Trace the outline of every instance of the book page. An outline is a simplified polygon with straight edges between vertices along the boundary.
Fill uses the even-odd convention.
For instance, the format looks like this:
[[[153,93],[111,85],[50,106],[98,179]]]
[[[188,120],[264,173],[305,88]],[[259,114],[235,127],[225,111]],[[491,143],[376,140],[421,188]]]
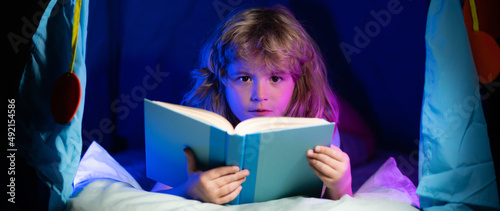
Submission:
[[[294,128],[317,125],[328,124],[329,122],[323,119],[315,118],[291,117],[256,117],[242,122],[235,127],[234,133],[240,135],[244,135],[253,133],[273,130],[282,129]]]
[[[152,101],[155,103],[162,106],[194,119],[216,127],[229,133],[233,133],[234,129],[231,123],[223,117],[216,113],[202,109],[192,107],[184,106],[168,103],[157,101]]]

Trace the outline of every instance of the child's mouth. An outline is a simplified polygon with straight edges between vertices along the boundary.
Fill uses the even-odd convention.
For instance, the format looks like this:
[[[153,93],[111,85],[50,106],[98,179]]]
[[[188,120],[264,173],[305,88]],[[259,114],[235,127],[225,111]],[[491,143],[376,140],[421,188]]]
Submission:
[[[250,110],[248,111],[258,116],[266,116],[272,113],[272,111],[271,110],[263,109],[253,109],[255,110]]]

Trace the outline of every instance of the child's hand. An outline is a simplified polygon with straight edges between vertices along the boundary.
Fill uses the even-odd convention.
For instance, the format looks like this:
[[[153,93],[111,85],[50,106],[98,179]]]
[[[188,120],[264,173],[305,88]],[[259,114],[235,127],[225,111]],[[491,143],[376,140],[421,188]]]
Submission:
[[[308,162],[312,169],[316,174],[324,183],[327,187],[326,193],[328,198],[335,199],[335,200],[340,199],[341,196],[345,194],[352,195],[351,181],[352,181],[351,175],[350,164],[348,155],[341,150],[337,147],[332,145],[331,148],[323,146],[317,146],[312,150],[307,151]]]
[[[188,180],[186,183],[186,194],[191,198],[205,202],[209,202],[217,204],[223,204],[231,201],[236,198],[242,189],[241,185],[249,174],[249,170],[244,170],[240,171],[238,167],[234,166],[225,166],[216,168],[203,172],[198,170],[194,155],[191,150],[188,148],[184,150],[187,160]]]

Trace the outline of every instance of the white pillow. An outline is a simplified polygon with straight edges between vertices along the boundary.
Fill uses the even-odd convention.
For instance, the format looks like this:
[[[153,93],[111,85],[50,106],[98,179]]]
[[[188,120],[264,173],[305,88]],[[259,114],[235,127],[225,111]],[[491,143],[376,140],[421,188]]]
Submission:
[[[413,205],[420,208],[419,198],[416,192],[416,188],[410,179],[401,173],[397,166],[395,159],[391,156],[358,190],[354,195],[355,198],[377,199],[381,199],[393,201],[398,201]]]
[[[94,141],[88,148],[85,154],[81,160],[76,174],[73,182],[74,186],[74,190],[73,194],[77,193],[77,192],[87,184],[91,182],[96,179],[105,178],[127,183],[134,187],[134,188],[142,190],[141,186],[137,182],[113,157],[109,155],[107,151]]]

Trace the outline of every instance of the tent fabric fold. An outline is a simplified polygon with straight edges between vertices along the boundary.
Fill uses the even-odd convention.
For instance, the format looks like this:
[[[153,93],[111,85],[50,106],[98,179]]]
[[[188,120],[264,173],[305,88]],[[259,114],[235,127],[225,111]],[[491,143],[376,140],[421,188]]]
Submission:
[[[421,130],[419,148],[419,184],[416,192],[420,196],[421,208],[426,208],[448,204],[478,207],[500,208],[498,198],[497,186],[486,123],[481,104],[481,97],[479,91],[479,83],[464,22],[460,1],[442,0],[432,0],[429,6],[425,38],[426,42],[426,52],[425,79],[421,121]]]
[[[72,120],[68,123],[63,125],[56,123],[51,114],[50,103],[50,95],[55,82],[62,74],[69,71],[72,56],[71,49],[71,43],[73,23],[73,15],[75,7],[75,1],[51,0],[42,16],[37,29],[32,39],[31,52],[19,86],[19,96],[17,100],[17,123],[19,131],[16,141],[19,153],[36,172],[38,177],[51,191],[47,210],[65,210],[66,200],[70,197],[73,190],[72,183],[80,160],[82,145],[81,131],[84,106],[86,79],[86,67],[85,63],[88,13],[88,1],[82,0],[78,36],[73,72],[78,76],[81,87],[81,97],[78,109]]]

